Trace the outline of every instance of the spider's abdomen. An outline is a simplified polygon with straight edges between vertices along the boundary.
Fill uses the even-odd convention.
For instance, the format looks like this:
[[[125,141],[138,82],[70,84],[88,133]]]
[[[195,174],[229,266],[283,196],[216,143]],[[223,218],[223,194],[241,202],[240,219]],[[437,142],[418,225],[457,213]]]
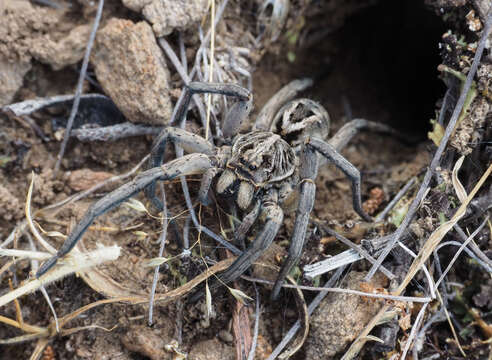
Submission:
[[[252,182],[257,187],[263,187],[268,183],[281,181],[287,178],[293,174],[296,168],[296,156],[294,151],[289,144],[278,135],[271,132],[261,132],[253,132],[238,136],[232,147],[232,155],[227,165],[228,168],[234,169],[238,177]]]

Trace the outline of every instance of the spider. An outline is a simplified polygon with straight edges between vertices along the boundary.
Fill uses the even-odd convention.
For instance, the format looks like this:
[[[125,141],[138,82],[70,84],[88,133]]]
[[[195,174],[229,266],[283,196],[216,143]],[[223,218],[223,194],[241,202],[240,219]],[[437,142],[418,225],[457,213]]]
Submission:
[[[242,275],[259,257],[273,241],[283,222],[284,213],[296,209],[295,222],[288,253],[272,291],[272,299],[277,299],[284,279],[301,255],[306,235],[308,222],[315,198],[315,181],[320,163],[324,158],[340,169],[352,183],[353,208],[365,221],[373,221],[363,210],[361,203],[361,179],[359,171],[346,159],[339,152],[358,131],[362,129],[394,134],[394,130],[385,125],[361,119],[355,119],[345,125],[330,139],[326,141],[330,126],[330,118],[326,110],[317,102],[307,99],[293,100],[297,92],[311,85],[311,79],[294,80],[278,92],[260,113],[251,131],[244,134],[238,134],[241,124],[248,116],[252,108],[252,94],[241,86],[230,84],[193,82],[185,87],[183,99],[177,106],[176,119],[183,125],[191,98],[195,94],[205,93],[226,95],[237,99],[225,117],[222,127],[221,145],[216,146],[204,138],[180,128],[171,126],[166,127],[155,140],[151,151],[150,168],[96,202],[90,207],[55,255],[42,265],[36,275],[38,277],[44,274],[72,249],[96,217],[108,211],[140,191],[145,190],[146,195],[158,209],[163,210],[163,205],[156,195],[156,181],[168,181],[177,177],[195,174],[203,174],[200,186],[199,201],[207,205],[210,190],[214,187],[217,196],[227,199],[244,217],[235,232],[235,240],[243,240],[254,223],[261,223],[260,230],[250,246],[242,252],[231,266],[219,275],[221,282],[228,283]],[[179,145],[188,154],[163,164],[166,146],[170,142]]]

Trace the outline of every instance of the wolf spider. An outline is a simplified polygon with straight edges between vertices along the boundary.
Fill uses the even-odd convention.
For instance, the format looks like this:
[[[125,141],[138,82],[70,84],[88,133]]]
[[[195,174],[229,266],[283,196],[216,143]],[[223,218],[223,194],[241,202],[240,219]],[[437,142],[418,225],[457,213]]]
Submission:
[[[271,244],[283,223],[284,212],[296,208],[296,217],[287,257],[284,261],[272,292],[273,300],[278,297],[284,279],[301,255],[309,218],[315,198],[315,181],[320,161],[325,158],[341,170],[351,182],[352,188],[353,208],[365,221],[372,221],[371,217],[364,212],[361,205],[361,180],[359,171],[350,163],[339,152],[359,130],[364,129],[394,134],[393,130],[387,126],[362,119],[355,119],[345,125],[331,138],[327,140],[330,124],[329,115],[320,104],[308,99],[292,100],[298,92],[311,84],[311,79],[295,80],[279,91],[259,114],[252,131],[238,135],[239,128],[252,109],[252,93],[238,85],[194,82],[185,87],[183,101],[177,105],[176,119],[183,124],[193,94],[220,94],[239,99],[224,118],[219,147],[204,138],[177,127],[167,126],[155,140],[151,153],[150,168],[94,203],[75,227],[57,253],[42,265],[35,276],[40,277],[73,248],[96,217],[106,212],[142,190],[158,209],[162,210],[163,205],[155,194],[156,181],[168,181],[175,178],[192,174],[203,174],[199,192],[199,200],[206,205],[209,191],[215,179],[215,193],[220,197],[231,199],[230,203],[245,216],[235,233],[236,240],[243,240],[253,224],[259,221],[263,226],[250,246],[242,252],[231,266],[218,276],[225,284],[236,279],[246,271]],[[189,154],[163,164],[166,145],[169,141],[178,145]]]

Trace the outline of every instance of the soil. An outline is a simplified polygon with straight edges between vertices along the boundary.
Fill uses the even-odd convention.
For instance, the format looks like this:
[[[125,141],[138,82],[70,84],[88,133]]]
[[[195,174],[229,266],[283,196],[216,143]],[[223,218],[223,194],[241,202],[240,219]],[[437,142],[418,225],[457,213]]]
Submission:
[[[252,80],[255,105],[252,120],[266,101],[290,80],[311,76],[316,84],[301,95],[320,102],[331,115],[331,135],[352,118],[363,118],[388,124],[408,134],[409,145],[385,135],[366,133],[356,136],[341,153],[362,172],[363,201],[371,199],[371,190],[376,189],[379,197],[374,212],[381,211],[410,178],[420,175],[429,163],[432,144],[425,140],[438,101],[443,97],[445,88],[440,82],[436,69],[439,59],[437,44],[446,26],[423,4],[398,7],[386,1],[369,1],[363,6],[355,6],[348,1],[342,17],[333,22],[333,29],[318,41],[294,47],[284,39],[263,52],[254,63]],[[190,353],[190,358],[234,359],[235,355],[232,320],[233,303],[226,288],[212,291],[213,315],[208,320],[204,301],[191,304],[181,301],[155,308],[153,328],[146,327],[148,306],[121,303],[99,306],[86,312],[70,322],[67,328],[88,327],[67,336],[52,338],[44,359],[178,359],[180,352]],[[48,141],[43,140],[22,118],[0,116],[0,239],[5,239],[24,216],[23,209],[32,172],[36,173],[32,201],[33,211],[52,204],[111,176],[126,173],[149,153],[152,142],[151,136],[134,137],[112,142],[82,143],[72,139],[63,160],[61,173],[54,177],[53,170],[60,144],[50,118],[66,114],[66,109],[58,110],[61,114],[38,112],[31,117],[44,133]],[[122,254],[118,260],[98,267],[96,275],[111,279],[111,287],[87,286],[87,277],[70,276],[46,288],[60,318],[94,301],[125,294],[149,296],[154,270],[145,263],[158,255],[161,220],[141,193],[136,198],[145,204],[151,215],[122,205],[98,218],[83,238],[83,248],[92,249],[99,244],[121,246]],[[4,51],[2,45],[16,43],[16,53],[26,75],[21,87],[12,94],[5,95],[6,103],[50,95],[72,93],[77,81],[79,66],[87,38],[85,28],[93,19],[95,8],[82,1],[62,13],[48,7],[41,8],[55,19],[39,24],[31,20],[22,22],[21,30],[28,33],[3,43],[0,39],[0,54]],[[350,184],[343,174],[331,165],[319,169],[315,205],[311,218],[333,227],[355,242],[378,235],[384,235],[395,228],[392,224],[370,224],[361,220],[352,208]],[[260,324],[261,339],[257,359],[266,358],[298,316],[293,296],[288,293],[275,304],[269,300],[270,288],[260,288],[262,309]],[[157,293],[163,293],[176,288],[206,270],[195,247],[193,257],[170,262],[160,270]],[[44,230],[67,234],[91,203],[107,192],[121,185],[119,182],[69,206],[52,216],[37,220]],[[314,224],[310,224],[304,252],[298,268],[336,254],[345,248],[332,242],[327,243]],[[28,34],[42,31],[58,40],[70,36],[75,43],[64,48],[74,57],[53,60],[50,67],[40,50],[29,50],[29,44],[43,42],[42,38]],[[39,292],[19,299],[25,322],[46,327],[52,320],[50,309]],[[186,206],[178,183],[166,184],[167,203],[181,232],[186,220]],[[202,208],[201,217],[204,224],[217,232],[228,227],[224,209],[215,205]],[[140,15],[125,9],[119,1],[111,0],[105,8],[101,28],[112,21],[112,17],[141,21]],[[22,344],[1,345],[0,359],[29,358],[37,343],[33,341]],[[0,295],[8,290],[7,279],[12,278],[16,287],[32,270],[28,262],[20,262],[6,274],[1,274]],[[294,221],[293,214],[288,214],[274,246],[287,247]],[[170,226],[165,258],[181,253],[180,237]],[[217,259],[221,256],[213,242],[206,238],[200,243],[204,255]],[[182,85],[169,64],[169,97],[175,102],[173,94]],[[22,335],[21,331],[0,322],[0,340]],[[11,303],[1,309],[0,315],[15,319],[15,304]],[[100,92],[101,88],[86,81],[83,92]],[[196,114],[192,111],[189,116],[194,122],[189,128],[201,132]],[[250,283],[242,282],[238,286],[249,295],[255,294]],[[189,179],[193,199],[197,191],[197,176]],[[279,250],[263,261],[278,265]],[[308,359],[310,354],[301,349],[295,359]],[[50,237],[50,242],[58,248],[64,239]],[[403,19],[396,21],[389,14],[406,13]],[[360,271],[367,270],[368,264],[358,263],[354,268]],[[348,344],[343,342],[332,346],[337,352]],[[89,74],[98,79],[97,69],[89,68]],[[32,9],[41,9],[32,3],[26,16],[32,16]],[[190,242],[194,243],[199,236],[192,230]],[[287,26],[292,28],[295,17],[290,15]],[[318,18],[306,11],[306,21]],[[417,24],[411,21],[415,14],[421,15]],[[23,236],[19,241],[25,249],[27,241]],[[84,27],[76,34],[69,32],[78,27]],[[294,4],[303,10],[303,1]],[[2,257],[0,267],[7,262]],[[254,305],[249,315],[253,319]],[[308,301],[314,296],[306,293]],[[373,31],[364,31],[370,25]]]

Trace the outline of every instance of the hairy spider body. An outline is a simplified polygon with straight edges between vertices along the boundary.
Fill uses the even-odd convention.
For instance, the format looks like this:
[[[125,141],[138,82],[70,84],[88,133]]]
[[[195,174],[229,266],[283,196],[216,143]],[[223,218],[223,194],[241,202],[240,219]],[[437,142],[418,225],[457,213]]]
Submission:
[[[392,129],[384,125],[361,119],[354,120],[345,125],[330,140],[325,141],[329,131],[330,119],[327,112],[320,104],[308,99],[292,100],[298,92],[311,85],[311,79],[295,80],[283,88],[268,102],[258,116],[252,130],[245,134],[237,134],[242,122],[247,118],[252,107],[252,97],[249,91],[237,85],[227,84],[191,83],[186,87],[182,100],[177,104],[176,117],[179,127],[167,126],[155,140],[150,156],[150,169],[141,173],[132,181],[122,186],[94,203],[70,234],[55,256],[43,263],[36,276],[41,276],[74,247],[94,219],[142,190],[157,208],[163,210],[163,205],[156,195],[156,181],[164,181],[192,174],[203,174],[199,192],[199,199],[204,205],[209,203],[209,192],[215,182],[215,192],[217,196],[234,200],[229,203],[239,209],[243,215],[241,224],[236,228],[235,239],[242,242],[253,225],[258,222],[262,225],[251,245],[242,251],[199,224],[193,216],[193,208],[188,204],[195,226],[234,252],[239,257],[228,269],[219,275],[222,282],[233,281],[243,274],[273,241],[283,222],[284,212],[296,208],[296,216],[288,254],[272,292],[272,299],[277,297],[284,279],[301,254],[305,238],[310,213],[313,207],[316,187],[314,183],[321,158],[325,158],[343,171],[352,183],[352,194],[354,210],[367,221],[372,220],[361,208],[360,173],[338,152],[361,129],[396,134]],[[223,145],[215,146],[208,140],[183,129],[187,111],[192,95],[198,93],[212,93],[235,97],[239,100],[226,115],[222,126],[223,138],[219,140]],[[170,141],[179,149],[183,149],[188,155],[182,156],[177,150],[177,158],[163,165],[166,147]]]

